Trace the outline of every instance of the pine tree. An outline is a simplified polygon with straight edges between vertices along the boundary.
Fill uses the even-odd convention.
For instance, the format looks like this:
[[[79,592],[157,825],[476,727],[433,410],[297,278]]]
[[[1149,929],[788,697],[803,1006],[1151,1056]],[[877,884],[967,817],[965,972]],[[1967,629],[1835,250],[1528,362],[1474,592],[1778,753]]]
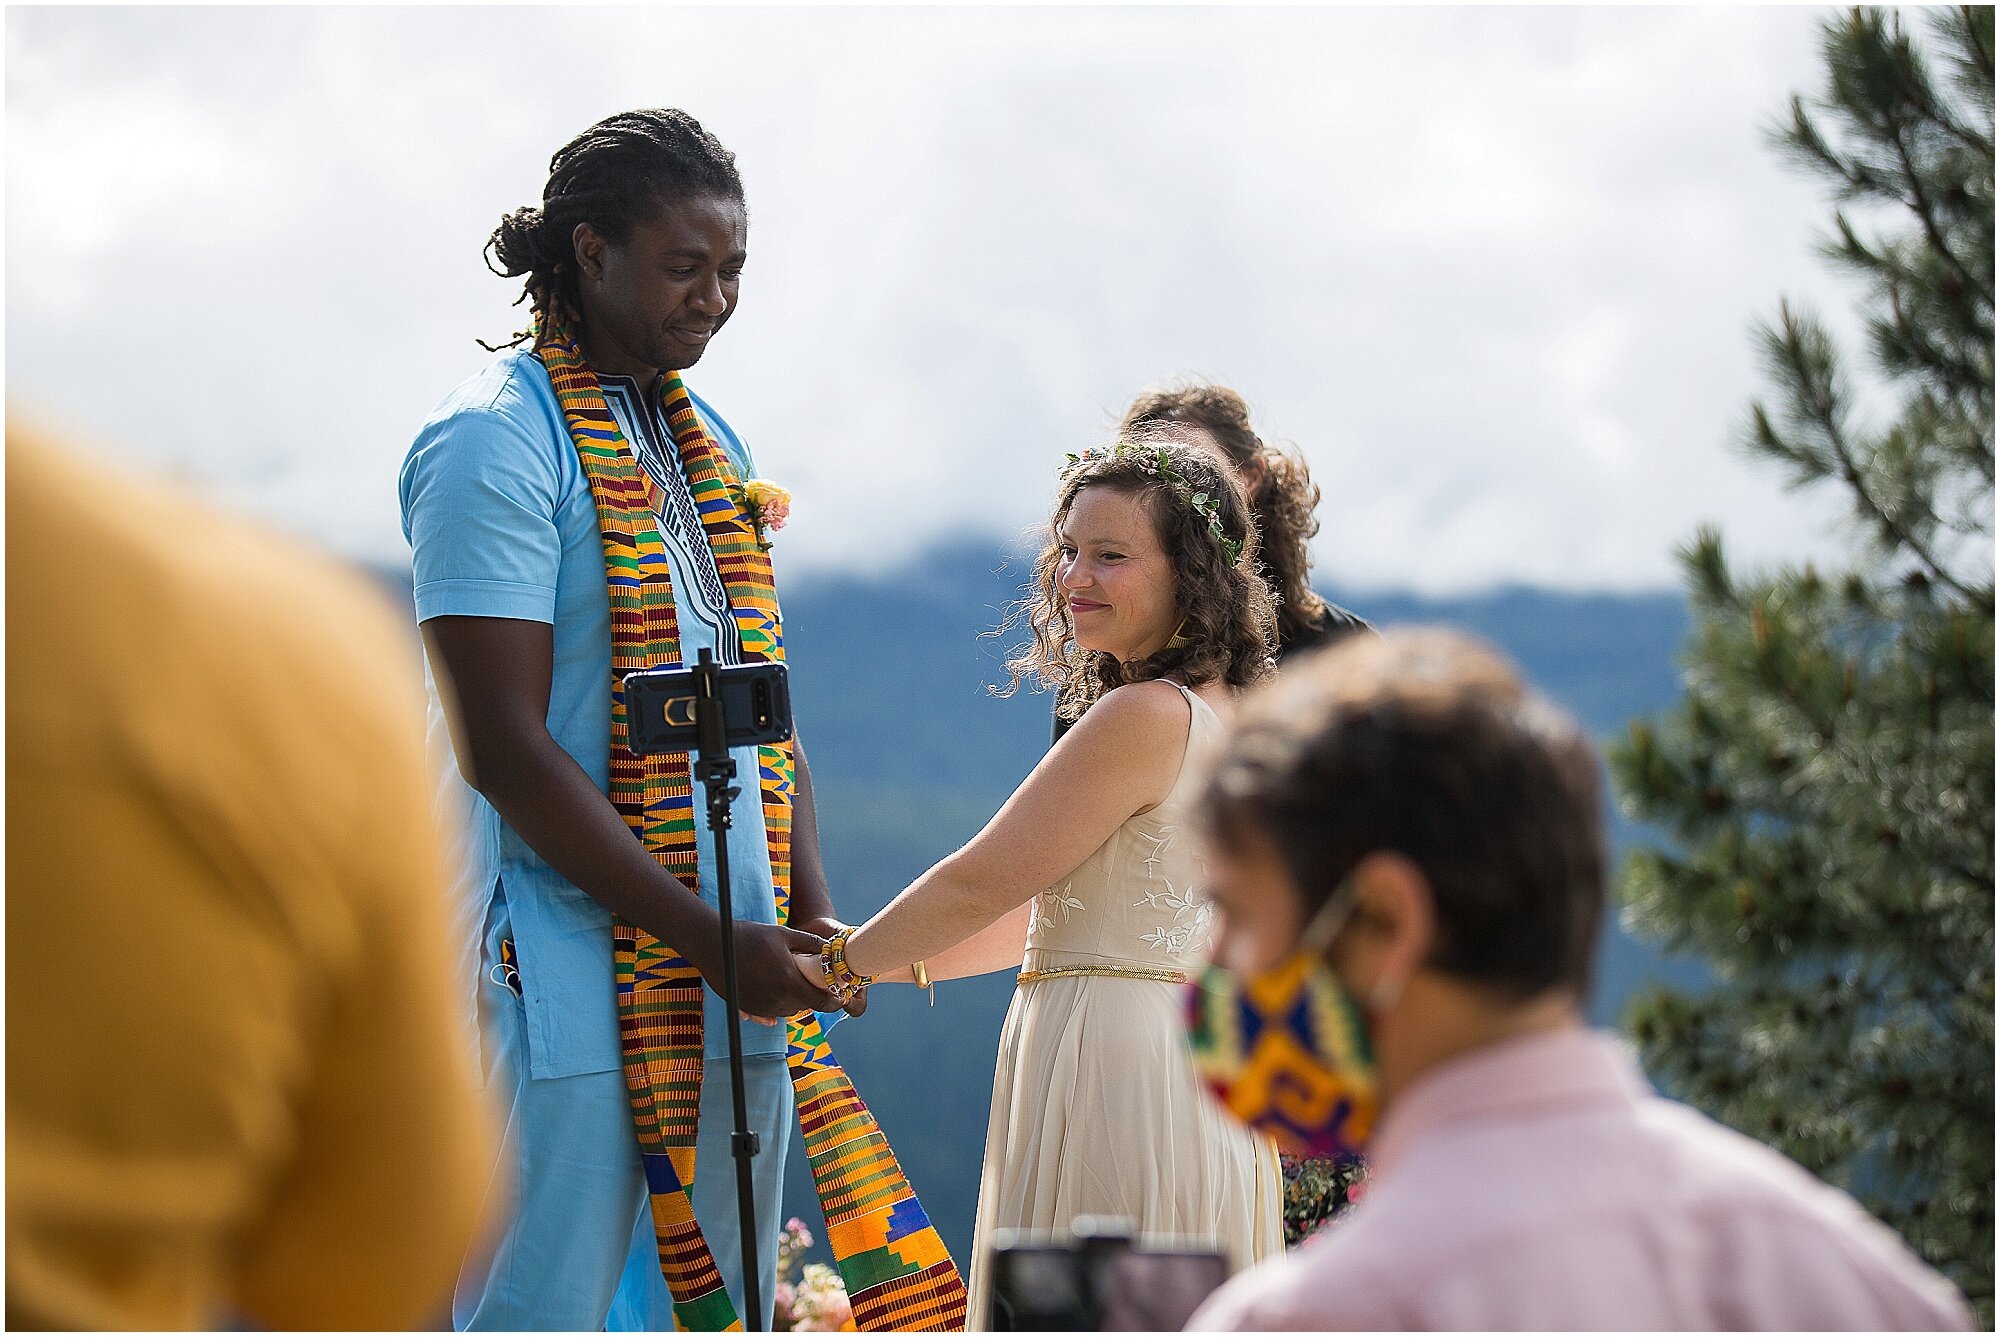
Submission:
[[[1854,380],[1826,327],[1789,303],[1757,335],[1768,366],[1770,402],[1754,405],[1742,446],[1785,469],[1791,486],[1840,489],[1851,504],[1853,540],[1837,571],[1805,565],[1752,576],[1731,571],[1718,533],[1704,529],[1681,551],[1694,619],[1681,704],[1612,750],[1613,776],[1626,811],[1665,830],[1669,846],[1632,855],[1621,886],[1627,923],[1643,935],[1707,958],[1718,981],[1707,993],[1649,992],[1635,1003],[1627,1022],[1661,1085],[1851,1191],[1964,1290],[1987,1325],[1994,1321],[1994,1135],[1993,8],[1927,10],[1927,36],[1914,37],[1894,11],[1853,10],[1823,26],[1824,90],[1811,106],[1798,97],[1773,138],[1788,156],[1831,182],[1840,205],[1823,253],[1856,281],[1873,374]]]

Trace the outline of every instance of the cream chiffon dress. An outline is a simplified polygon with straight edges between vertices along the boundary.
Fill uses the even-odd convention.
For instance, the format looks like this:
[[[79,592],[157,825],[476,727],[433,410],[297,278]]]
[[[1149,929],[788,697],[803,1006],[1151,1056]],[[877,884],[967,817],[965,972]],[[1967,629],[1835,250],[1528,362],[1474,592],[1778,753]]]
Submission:
[[[1199,696],[1181,687],[1191,712],[1189,738],[1178,779],[1164,802],[1129,819],[1067,879],[1039,894],[1032,908],[1023,971],[1000,1041],[975,1232],[970,1329],[989,1327],[987,1285],[994,1231],[1007,1228],[1066,1231],[1077,1216],[1122,1217],[1141,1239],[1189,1241],[1226,1251],[1234,1271],[1283,1250],[1280,1168],[1273,1145],[1232,1120],[1199,1085],[1186,1040],[1182,984],[1159,976],[1190,977],[1206,963],[1214,912],[1200,889],[1190,824],[1202,757],[1218,739],[1221,721]],[[1033,977],[1040,971],[1128,972]]]

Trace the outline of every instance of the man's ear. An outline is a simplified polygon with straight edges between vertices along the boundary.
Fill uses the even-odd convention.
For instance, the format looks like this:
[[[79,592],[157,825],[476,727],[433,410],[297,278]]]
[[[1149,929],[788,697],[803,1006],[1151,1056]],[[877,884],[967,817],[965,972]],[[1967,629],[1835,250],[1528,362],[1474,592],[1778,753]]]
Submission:
[[[1426,876],[1412,861],[1397,852],[1381,851],[1365,856],[1351,876],[1356,896],[1353,955],[1348,956],[1351,986],[1370,994],[1386,982],[1400,988],[1430,959],[1438,935],[1434,895]]]
[[[594,280],[603,277],[604,255],[609,243],[587,222],[579,222],[572,231],[572,246],[578,268],[583,275]]]

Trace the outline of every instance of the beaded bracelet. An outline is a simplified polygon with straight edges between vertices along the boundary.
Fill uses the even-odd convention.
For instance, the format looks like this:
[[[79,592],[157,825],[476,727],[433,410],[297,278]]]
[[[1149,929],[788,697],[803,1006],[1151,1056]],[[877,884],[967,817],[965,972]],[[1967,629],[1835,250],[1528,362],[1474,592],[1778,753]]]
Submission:
[[[822,971],[829,991],[843,996],[874,984],[872,977],[860,975],[852,970],[846,959],[846,944],[855,929],[851,926],[838,930],[821,947]]]

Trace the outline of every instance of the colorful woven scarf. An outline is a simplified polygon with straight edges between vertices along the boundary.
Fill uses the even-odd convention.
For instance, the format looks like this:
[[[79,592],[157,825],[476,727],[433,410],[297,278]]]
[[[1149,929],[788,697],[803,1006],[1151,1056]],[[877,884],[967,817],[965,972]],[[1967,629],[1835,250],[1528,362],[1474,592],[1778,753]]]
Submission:
[[[698,878],[693,786],[685,753],[640,757],[629,751],[622,676],[643,669],[682,666],[674,598],[652,480],[638,464],[577,345],[559,322],[540,326],[535,351],[548,371],[596,503],[606,564],[612,634],[610,800],[655,858],[689,888]],[[877,1125],[829,1048],[819,1020],[810,1013],[787,1021],[787,1053],[805,1146],[826,1219],[828,1237],[860,1330],[962,1330],[966,1313],[965,1285]],[[741,1324],[691,1207],[704,1054],[702,977],[675,949],[635,926],[613,922],[617,1005],[628,1092],[647,1179],[662,1268],[683,1330],[740,1330]],[[770,562],[742,508],[741,485],[726,457],[706,433],[677,372],[666,373],[660,391],[662,406],[731,605],[746,660],[782,661],[782,629]],[[788,744],[759,748],[759,785],[780,923],[789,919],[794,758]]]

